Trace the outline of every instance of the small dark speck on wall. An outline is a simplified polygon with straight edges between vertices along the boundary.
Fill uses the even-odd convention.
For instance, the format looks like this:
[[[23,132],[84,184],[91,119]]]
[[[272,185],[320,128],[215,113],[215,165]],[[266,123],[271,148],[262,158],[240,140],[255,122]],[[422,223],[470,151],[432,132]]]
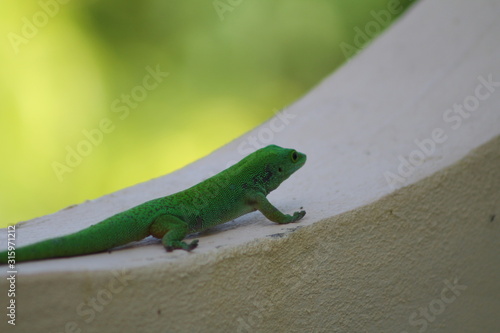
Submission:
[[[490,216],[490,222],[493,222],[496,216],[497,215],[493,214]]]

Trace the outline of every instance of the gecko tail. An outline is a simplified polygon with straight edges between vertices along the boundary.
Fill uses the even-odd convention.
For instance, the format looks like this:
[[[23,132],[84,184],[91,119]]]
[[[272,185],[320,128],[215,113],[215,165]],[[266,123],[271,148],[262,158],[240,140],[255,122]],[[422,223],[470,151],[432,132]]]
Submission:
[[[0,264],[5,264],[9,263],[9,258],[16,262],[20,262],[52,258],[82,255],[100,252],[122,245],[145,238],[149,235],[149,228],[135,220],[132,214],[127,214],[125,212],[113,216],[101,222],[82,230],[68,235],[45,240],[10,251],[6,251],[0,252]]]

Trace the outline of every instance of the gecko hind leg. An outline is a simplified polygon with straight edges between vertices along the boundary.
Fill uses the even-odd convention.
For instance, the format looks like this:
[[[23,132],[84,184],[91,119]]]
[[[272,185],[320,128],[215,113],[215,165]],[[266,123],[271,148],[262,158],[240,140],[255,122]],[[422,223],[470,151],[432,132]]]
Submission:
[[[162,243],[168,253],[176,249],[182,249],[187,251],[191,251],[198,246],[198,240],[194,240],[189,244],[183,241],[183,240],[189,232],[189,228],[186,222],[172,215],[162,215],[155,220],[150,229],[151,234],[156,237],[162,239]]]

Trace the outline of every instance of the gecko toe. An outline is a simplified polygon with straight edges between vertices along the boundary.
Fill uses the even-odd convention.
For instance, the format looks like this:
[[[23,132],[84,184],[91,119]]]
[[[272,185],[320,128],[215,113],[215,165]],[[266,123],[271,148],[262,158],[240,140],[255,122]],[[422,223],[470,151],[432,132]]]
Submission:
[[[190,251],[196,248],[198,245],[199,240],[195,239],[197,240],[193,240],[189,245],[187,250]]]

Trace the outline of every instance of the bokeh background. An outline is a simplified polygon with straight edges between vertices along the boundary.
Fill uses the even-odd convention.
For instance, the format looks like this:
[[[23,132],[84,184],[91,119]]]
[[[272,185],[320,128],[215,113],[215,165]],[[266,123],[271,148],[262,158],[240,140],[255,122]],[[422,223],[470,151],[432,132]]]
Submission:
[[[274,0],[225,0],[163,1],[91,0],[87,1],[49,0],[31,1],[1,1],[0,22],[0,157],[0,227],[56,211],[68,206],[169,173],[207,154],[260,124],[303,95],[364,46],[360,42],[376,36],[411,5],[411,0]],[[149,72],[158,71],[156,83]]]

